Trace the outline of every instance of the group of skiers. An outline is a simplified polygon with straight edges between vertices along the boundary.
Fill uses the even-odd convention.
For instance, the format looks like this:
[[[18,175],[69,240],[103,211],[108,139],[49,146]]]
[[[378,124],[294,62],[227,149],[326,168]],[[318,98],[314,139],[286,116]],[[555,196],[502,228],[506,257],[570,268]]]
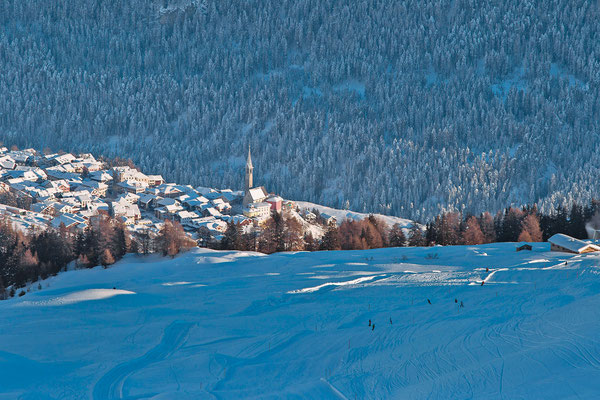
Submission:
[[[368,326],[372,328],[372,331],[374,331],[375,325],[371,320],[372,319],[369,319]],[[391,326],[393,323],[392,318],[390,317],[389,321]]]
[[[459,308],[463,308],[464,306],[463,301],[460,301],[460,303]],[[455,304],[458,304],[458,300],[459,299],[455,298]],[[432,304],[430,300],[431,299],[427,299],[428,304]]]
[[[368,324],[368,326],[372,328],[371,330],[374,331],[375,327],[374,321],[373,323],[371,319],[369,319]],[[463,301],[460,301],[460,305],[457,298],[455,298],[455,304],[459,304],[458,307],[460,308],[464,308],[464,304]],[[389,321],[390,325],[393,325],[393,322],[391,317],[390,316]],[[431,300],[428,298],[427,300],[428,304],[432,304]]]

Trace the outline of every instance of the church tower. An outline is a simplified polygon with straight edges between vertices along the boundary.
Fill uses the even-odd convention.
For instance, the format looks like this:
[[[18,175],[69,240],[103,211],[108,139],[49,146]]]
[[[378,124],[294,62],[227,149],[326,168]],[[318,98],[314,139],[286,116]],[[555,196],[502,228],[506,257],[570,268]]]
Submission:
[[[245,170],[245,193],[247,194],[249,190],[253,187],[253,167],[251,157],[250,147],[249,145],[248,151],[248,155]]]

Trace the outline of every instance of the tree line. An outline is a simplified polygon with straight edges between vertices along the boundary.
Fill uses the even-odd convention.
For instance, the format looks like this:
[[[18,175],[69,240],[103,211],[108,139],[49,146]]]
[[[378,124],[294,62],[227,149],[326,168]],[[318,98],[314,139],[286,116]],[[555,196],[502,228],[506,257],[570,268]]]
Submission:
[[[271,214],[270,218],[261,225],[249,226],[230,221],[220,240],[214,242],[208,232],[199,232],[204,242],[214,249],[257,251],[268,254],[286,251],[357,250],[389,247],[449,245],[474,245],[497,242],[540,242],[557,233],[564,233],[579,239],[588,239],[586,224],[600,222],[600,201],[594,200],[584,206],[574,203],[569,209],[559,206],[550,213],[543,213],[535,206],[509,207],[494,214],[484,212],[478,215],[463,215],[457,212],[442,213],[427,223],[424,230],[416,224],[407,229],[397,224],[390,227],[381,219],[373,215],[361,220],[346,219],[340,225],[326,224],[315,209],[318,224],[324,232],[320,238],[315,237],[311,228],[305,228],[299,219],[288,212]],[[156,252],[168,256],[173,256],[196,245],[179,223],[167,220],[157,236],[142,232],[131,236],[120,221],[102,215],[81,232],[76,233],[64,227],[40,231],[15,229],[8,218],[0,219],[0,299],[15,295],[16,291],[29,283],[55,275],[71,264],[78,268],[88,268],[100,265],[106,267],[121,259],[126,253],[147,254]],[[22,290],[17,294],[21,295],[26,293]]]
[[[321,223],[326,229],[321,239],[315,239],[310,232],[304,233],[298,220],[288,215],[274,213],[262,229],[244,229],[241,225],[230,222],[222,240],[212,246],[221,249],[252,250],[267,253],[272,253],[281,251],[358,250],[392,247],[415,247],[441,245],[474,245],[498,242],[538,242],[545,241],[555,233],[563,233],[578,239],[587,239],[589,235],[585,225],[599,223],[594,229],[600,229],[600,201],[594,200],[584,206],[574,203],[569,209],[559,206],[549,213],[540,212],[537,206],[509,207],[493,215],[487,211],[477,215],[448,212],[440,214],[427,223],[423,229],[416,224],[407,229],[395,224],[390,227],[381,219],[373,215],[361,220],[346,219],[339,225],[326,225],[321,219]],[[318,215],[317,209],[312,212]]]
[[[78,232],[68,229],[63,224],[57,229],[36,230],[32,229],[24,231],[15,227],[7,217],[0,219],[0,299],[14,296],[17,291],[30,283],[45,279],[67,269],[69,265],[79,268],[90,268],[100,265],[106,267],[121,259],[128,253],[146,254],[157,252],[167,256],[174,256],[180,252],[195,246],[195,242],[188,237],[179,223],[167,220],[159,234],[155,236],[145,232],[131,236],[119,220],[102,215],[91,223],[85,230]],[[26,292],[22,290],[17,293],[22,296]]]

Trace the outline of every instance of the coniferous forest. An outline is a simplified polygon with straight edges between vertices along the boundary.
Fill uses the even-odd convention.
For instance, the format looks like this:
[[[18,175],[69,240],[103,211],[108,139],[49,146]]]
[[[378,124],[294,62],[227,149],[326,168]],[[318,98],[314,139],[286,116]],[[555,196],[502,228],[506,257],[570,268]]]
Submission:
[[[8,144],[131,157],[141,168],[163,174],[168,180],[205,186],[241,188],[244,155],[248,144],[252,144],[256,182],[288,198],[363,211],[393,214],[426,222],[440,213],[456,211],[464,215],[534,203],[540,213],[589,202],[596,194],[599,171],[600,75],[600,15],[598,1],[570,0],[519,1],[427,0],[390,1],[386,0],[341,1],[337,0],[225,1],[203,0],[105,1],[101,0],[33,1],[7,0],[0,2],[0,139]]]

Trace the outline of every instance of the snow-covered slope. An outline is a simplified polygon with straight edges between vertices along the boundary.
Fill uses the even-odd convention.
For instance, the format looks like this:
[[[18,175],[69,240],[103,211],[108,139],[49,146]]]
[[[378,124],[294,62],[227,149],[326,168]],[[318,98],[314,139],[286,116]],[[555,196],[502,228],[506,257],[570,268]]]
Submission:
[[[335,209],[309,202],[301,201],[295,201],[296,205],[301,209],[306,209],[311,210],[316,209],[321,213],[325,213],[336,218],[339,225],[346,219],[361,220],[368,217],[369,214],[346,210]],[[398,217],[379,214],[373,214],[387,223],[390,227],[397,223],[403,228],[408,229],[413,226],[414,222],[408,219]]]
[[[600,391],[600,343],[597,339],[600,322],[600,255],[575,256],[549,252],[549,244],[535,244],[532,252],[515,252],[515,244],[491,245],[263,255],[252,253],[195,250],[176,259],[128,258],[108,269],[70,271],[43,282],[43,289],[0,303],[0,399],[214,399],[303,399],[542,398],[546,399],[595,398]]]

